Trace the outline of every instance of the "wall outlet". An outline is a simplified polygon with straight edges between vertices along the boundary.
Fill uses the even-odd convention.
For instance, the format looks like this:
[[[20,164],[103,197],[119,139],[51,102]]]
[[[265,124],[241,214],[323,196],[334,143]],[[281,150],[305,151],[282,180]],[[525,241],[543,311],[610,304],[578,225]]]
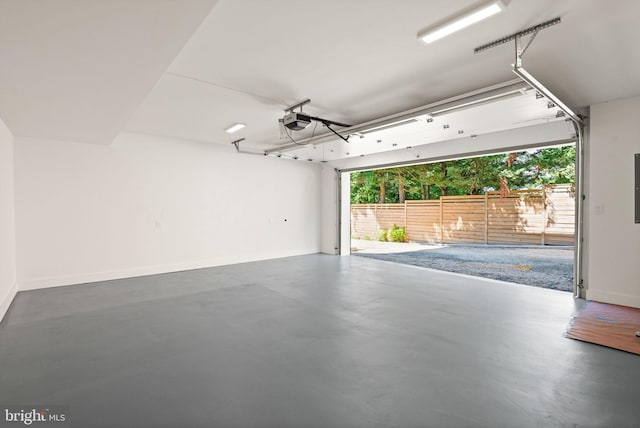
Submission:
[[[594,208],[594,213],[597,215],[603,215],[604,213],[604,204],[596,204]]]

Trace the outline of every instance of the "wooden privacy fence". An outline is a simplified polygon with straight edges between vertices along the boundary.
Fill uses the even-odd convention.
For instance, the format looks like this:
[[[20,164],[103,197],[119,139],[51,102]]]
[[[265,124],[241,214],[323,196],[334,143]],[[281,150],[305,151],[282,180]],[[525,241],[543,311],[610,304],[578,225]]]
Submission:
[[[572,185],[552,185],[539,190],[526,190],[512,191],[504,198],[497,191],[478,196],[445,196],[437,200],[406,201],[402,204],[352,204],[351,209],[351,232],[354,237],[375,239],[378,230],[391,228],[394,224],[405,229],[407,240],[437,243],[458,243],[572,245],[574,241],[575,203]]]

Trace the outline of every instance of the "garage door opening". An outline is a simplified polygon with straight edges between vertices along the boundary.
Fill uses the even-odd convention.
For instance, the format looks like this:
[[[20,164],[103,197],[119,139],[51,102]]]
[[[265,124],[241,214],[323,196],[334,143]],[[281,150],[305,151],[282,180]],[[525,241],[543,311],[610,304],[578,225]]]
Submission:
[[[383,169],[353,172],[350,177],[351,255],[361,256],[570,292],[574,282],[574,236],[576,216],[575,186],[576,144],[564,145]]]

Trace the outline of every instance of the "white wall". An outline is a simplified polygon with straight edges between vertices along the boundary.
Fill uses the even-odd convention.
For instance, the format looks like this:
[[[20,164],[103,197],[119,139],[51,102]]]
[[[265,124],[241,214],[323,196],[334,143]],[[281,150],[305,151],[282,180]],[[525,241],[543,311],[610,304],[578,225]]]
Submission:
[[[320,165],[268,157],[237,154],[232,147],[122,133],[111,146],[104,146],[21,138],[15,138],[15,169],[17,272],[19,289],[27,289],[70,284],[318,252],[320,248]]]
[[[13,136],[2,120],[0,120],[0,320],[2,319],[15,295],[16,291],[15,250],[14,219],[14,185],[13,162]]]
[[[634,153],[640,153],[640,96],[591,106],[590,119],[590,136],[588,144],[588,166],[587,173],[588,189],[586,203],[587,214],[586,222],[588,245],[588,274],[586,286],[588,299],[629,306],[640,307],[640,224],[634,224]]]

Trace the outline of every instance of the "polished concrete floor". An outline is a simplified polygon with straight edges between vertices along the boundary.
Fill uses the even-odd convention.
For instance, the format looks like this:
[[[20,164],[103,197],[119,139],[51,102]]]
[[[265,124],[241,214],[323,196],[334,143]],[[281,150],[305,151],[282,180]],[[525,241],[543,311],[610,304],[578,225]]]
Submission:
[[[363,258],[312,255],[139,278],[19,293],[0,328],[0,404],[68,405],[73,427],[85,427],[546,427],[565,426],[640,427],[640,357],[562,337],[577,304],[568,293],[473,278]]]

